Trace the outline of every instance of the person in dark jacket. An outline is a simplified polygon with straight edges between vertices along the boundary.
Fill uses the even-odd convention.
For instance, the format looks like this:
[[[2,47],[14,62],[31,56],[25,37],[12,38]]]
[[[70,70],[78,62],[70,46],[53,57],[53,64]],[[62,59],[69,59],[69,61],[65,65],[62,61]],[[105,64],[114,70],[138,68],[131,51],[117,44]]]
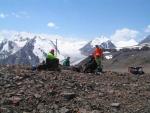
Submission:
[[[84,72],[87,73],[85,72],[93,73],[97,67],[97,64],[93,55],[89,55],[86,62],[82,67],[83,68],[83,72]]]

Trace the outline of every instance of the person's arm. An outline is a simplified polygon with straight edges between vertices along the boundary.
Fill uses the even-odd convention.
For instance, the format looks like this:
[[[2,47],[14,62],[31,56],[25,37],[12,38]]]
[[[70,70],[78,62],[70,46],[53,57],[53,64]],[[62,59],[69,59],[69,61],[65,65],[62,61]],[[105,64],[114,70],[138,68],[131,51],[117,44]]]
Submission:
[[[92,54],[93,57],[95,57],[95,49]]]

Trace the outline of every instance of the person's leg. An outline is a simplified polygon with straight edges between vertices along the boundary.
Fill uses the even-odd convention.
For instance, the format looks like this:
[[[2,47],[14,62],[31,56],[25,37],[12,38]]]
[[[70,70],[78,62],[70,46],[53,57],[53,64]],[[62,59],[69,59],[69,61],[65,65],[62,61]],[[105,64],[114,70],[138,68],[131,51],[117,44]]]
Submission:
[[[101,58],[99,57],[95,59],[96,61],[97,67],[96,71],[99,72],[103,71],[102,70],[101,62]]]
[[[52,60],[52,62],[51,66],[54,68],[58,68],[59,64],[59,59],[56,58]]]
[[[50,59],[46,58],[46,65],[49,65],[50,63]]]
[[[102,58],[100,56],[99,61],[99,67],[101,73],[102,71]]]

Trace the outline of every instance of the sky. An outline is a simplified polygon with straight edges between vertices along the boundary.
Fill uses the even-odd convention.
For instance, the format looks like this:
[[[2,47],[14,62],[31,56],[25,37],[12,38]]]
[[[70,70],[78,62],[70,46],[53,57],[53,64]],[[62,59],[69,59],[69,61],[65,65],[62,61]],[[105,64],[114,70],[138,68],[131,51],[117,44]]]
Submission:
[[[57,34],[61,35],[65,37],[73,37],[87,39],[91,39],[98,36],[103,35],[112,39],[117,40],[126,40],[135,39],[139,41],[146,35],[150,34],[150,0],[0,0],[0,30],[8,30],[23,31],[36,33]]]

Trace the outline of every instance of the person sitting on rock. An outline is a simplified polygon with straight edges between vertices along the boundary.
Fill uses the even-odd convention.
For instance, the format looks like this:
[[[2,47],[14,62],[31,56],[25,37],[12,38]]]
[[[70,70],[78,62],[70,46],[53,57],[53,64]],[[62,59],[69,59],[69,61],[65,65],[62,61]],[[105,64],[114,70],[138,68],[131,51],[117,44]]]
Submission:
[[[51,49],[49,53],[48,51],[47,58],[47,59],[52,60],[56,58],[55,54],[54,53],[54,49]]]
[[[87,58],[87,60],[85,64],[83,65],[82,66],[83,72],[86,73],[86,72],[93,73],[97,67],[97,64],[93,55],[89,55]]]
[[[46,59],[46,65],[51,68],[58,68],[59,64],[59,59],[55,56],[54,51],[54,49],[51,49],[50,52],[48,52]]]
[[[66,57],[68,58],[64,59],[63,64],[63,66],[69,67],[70,65],[70,57]]]

